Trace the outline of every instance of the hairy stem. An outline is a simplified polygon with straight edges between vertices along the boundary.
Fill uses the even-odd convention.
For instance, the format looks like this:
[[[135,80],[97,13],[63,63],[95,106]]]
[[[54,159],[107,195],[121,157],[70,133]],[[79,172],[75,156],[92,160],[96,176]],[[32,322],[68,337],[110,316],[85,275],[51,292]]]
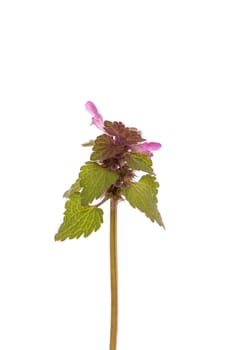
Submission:
[[[118,315],[118,281],[117,258],[117,207],[118,199],[112,198],[110,202],[110,266],[111,288],[111,318],[110,341],[110,350],[116,350],[117,342]]]

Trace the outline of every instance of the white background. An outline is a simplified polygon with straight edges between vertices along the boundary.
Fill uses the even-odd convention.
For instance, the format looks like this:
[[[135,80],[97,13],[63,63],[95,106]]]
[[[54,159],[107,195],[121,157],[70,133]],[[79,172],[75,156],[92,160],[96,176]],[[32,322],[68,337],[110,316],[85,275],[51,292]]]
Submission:
[[[94,126],[90,127],[90,117],[84,107],[86,100],[93,100],[105,119],[123,121],[126,125],[137,127],[149,141],[161,142],[163,147],[153,158],[155,170],[160,183],[159,206],[167,229],[164,231],[126,203],[119,205],[119,326],[118,349],[179,350],[233,349],[233,286],[232,282],[233,264],[232,246],[233,242],[232,205],[233,191],[232,150],[233,42],[232,1],[145,1],[51,1],[3,1],[0,6],[0,119],[1,181],[0,284],[0,348],[4,350],[22,349],[91,350],[108,350],[110,302],[109,269],[108,204],[105,205],[105,223],[99,231],[88,238],[54,243],[54,236],[62,220],[64,208],[63,193],[77,177],[80,166],[89,159],[90,149],[80,147],[82,143],[97,136],[100,132]]]

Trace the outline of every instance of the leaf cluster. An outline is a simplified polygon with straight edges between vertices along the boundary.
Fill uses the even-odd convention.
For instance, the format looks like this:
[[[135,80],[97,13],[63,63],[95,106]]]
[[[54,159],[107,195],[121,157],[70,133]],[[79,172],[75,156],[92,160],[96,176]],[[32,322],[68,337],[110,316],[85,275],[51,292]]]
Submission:
[[[133,152],[126,152],[123,159],[114,158],[115,153],[121,150],[122,145],[115,149],[111,143],[111,137],[107,135],[100,135],[94,143],[91,159],[101,159],[100,154],[103,154],[103,159],[107,159],[102,162],[88,161],[81,167],[78,179],[64,195],[68,199],[65,205],[64,220],[55,236],[55,240],[61,240],[78,238],[82,235],[86,237],[99,229],[103,221],[103,210],[99,208],[100,204],[117,194],[119,198],[127,200],[132,207],[138,209],[146,215],[152,222],[156,221],[160,226],[165,227],[157,205],[158,201],[157,197],[159,185],[153,170],[151,159],[145,154]],[[118,129],[124,128],[119,122],[116,126],[113,122],[109,132],[116,134]],[[147,175],[143,175],[136,183],[135,178],[135,171],[143,171]],[[120,166],[113,171],[108,167],[114,162]],[[102,198],[100,203],[93,205],[93,201]],[[105,146],[108,144],[109,148]]]

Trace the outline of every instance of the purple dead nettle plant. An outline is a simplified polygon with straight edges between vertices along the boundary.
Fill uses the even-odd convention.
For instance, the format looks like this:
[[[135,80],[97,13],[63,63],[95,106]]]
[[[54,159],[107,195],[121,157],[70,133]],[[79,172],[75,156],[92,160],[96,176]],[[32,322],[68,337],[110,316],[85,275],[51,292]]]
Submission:
[[[157,204],[158,183],[152,165],[152,161],[153,151],[161,149],[161,144],[156,142],[146,142],[140,131],[133,127],[127,127],[121,122],[104,121],[96,106],[91,102],[86,102],[86,110],[92,115],[92,122],[102,133],[96,139],[83,144],[83,146],[92,146],[92,152],[90,158],[81,168],[78,178],[68,191],[63,194],[68,199],[65,206],[64,220],[55,236],[55,241],[63,241],[67,239],[79,238],[81,235],[88,236],[94,231],[98,230],[103,222],[103,210],[99,207],[105,202],[110,200],[110,268],[111,290],[111,315],[110,338],[110,350],[116,350],[117,342],[118,307],[117,254],[117,206],[120,201],[127,200],[132,207],[138,209],[146,215],[152,222],[156,221],[161,226],[165,229]],[[138,171],[145,172],[138,181]]]

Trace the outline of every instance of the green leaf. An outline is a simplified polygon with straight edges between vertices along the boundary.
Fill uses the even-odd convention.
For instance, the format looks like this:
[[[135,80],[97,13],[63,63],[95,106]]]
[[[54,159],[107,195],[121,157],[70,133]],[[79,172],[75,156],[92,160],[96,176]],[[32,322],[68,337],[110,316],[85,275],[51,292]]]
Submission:
[[[103,221],[103,213],[102,209],[95,207],[85,206],[81,206],[81,202],[80,193],[75,193],[70,196],[70,198],[65,204],[66,210],[64,214],[64,220],[58,231],[58,232],[55,236],[55,241],[62,241],[68,238],[71,239],[75,238],[79,238],[83,234],[85,238],[90,235],[93,231],[97,231],[100,227]]]
[[[116,145],[113,143],[113,139],[108,135],[104,134],[97,137],[94,144],[93,151],[90,158],[92,160],[103,160],[111,158],[123,152],[124,150],[124,145],[118,144],[120,145]]]
[[[81,190],[80,183],[80,179],[78,178],[74,184],[73,184],[69,190],[64,193],[63,197],[68,198],[73,194],[79,192]]]
[[[135,170],[140,170],[146,172],[150,174],[153,174],[152,162],[150,158],[145,154],[137,153],[130,153],[127,158],[127,162],[129,167]]]
[[[112,185],[116,182],[119,176],[116,172],[102,167],[94,162],[86,162],[84,166],[81,167],[80,175],[80,184],[83,189],[81,193],[81,201],[82,205],[87,205],[95,199],[100,198],[109,188]]]
[[[155,176],[148,175],[144,175],[137,183],[133,183],[125,189],[125,196],[128,201],[133,208],[136,208],[143,212],[146,216],[150,218],[152,222],[156,221],[159,225],[165,228],[162,218],[158,210],[157,205],[158,200],[156,196],[158,191],[159,184],[156,180]]]

